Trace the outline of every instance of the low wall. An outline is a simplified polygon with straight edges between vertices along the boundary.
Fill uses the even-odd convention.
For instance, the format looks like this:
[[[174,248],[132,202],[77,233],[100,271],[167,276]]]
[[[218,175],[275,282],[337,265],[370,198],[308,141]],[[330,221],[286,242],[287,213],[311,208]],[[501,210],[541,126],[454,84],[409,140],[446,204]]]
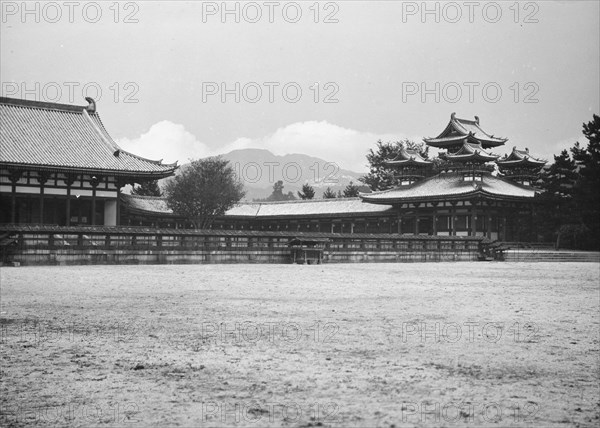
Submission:
[[[388,234],[344,234],[272,232],[264,231],[205,231],[137,228],[29,226],[11,226],[0,227],[3,233],[13,241],[13,245],[4,249],[3,263],[29,265],[130,264],[221,263],[291,263],[290,250],[286,243],[294,237],[328,239],[323,246],[323,263],[465,261],[478,259],[482,237],[443,237]]]

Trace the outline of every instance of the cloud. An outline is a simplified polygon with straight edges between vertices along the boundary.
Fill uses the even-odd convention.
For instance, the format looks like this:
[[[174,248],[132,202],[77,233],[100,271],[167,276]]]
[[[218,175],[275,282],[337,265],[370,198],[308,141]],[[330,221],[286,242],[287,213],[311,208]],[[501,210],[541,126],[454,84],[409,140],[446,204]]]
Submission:
[[[177,161],[180,163],[187,163],[190,158],[195,159],[209,156],[212,154],[207,145],[197,140],[195,136],[186,130],[183,125],[164,120],[151,126],[149,130],[138,138],[134,139],[121,138],[116,141],[120,147],[135,154],[154,160],[164,159],[164,163],[171,163]]]
[[[342,127],[323,121],[310,121],[294,123],[278,129],[267,136],[256,138],[241,137],[215,150],[201,142],[182,125],[165,120],[152,125],[148,132],[135,139],[124,138],[116,141],[121,147],[136,154],[152,159],[164,159],[165,163],[177,160],[181,163],[186,163],[189,158],[193,159],[220,154],[224,154],[237,149],[257,148],[266,149],[277,155],[296,153],[306,154],[337,163],[341,167],[359,172],[366,171],[366,154],[370,148],[374,148],[377,140],[390,141],[406,138],[399,134],[375,134]],[[421,141],[421,137],[411,137],[416,141]]]
[[[266,149],[277,155],[283,155],[293,153],[301,153],[321,158],[328,161],[334,161],[343,168],[359,171],[364,171],[366,162],[365,156],[369,149],[374,147],[378,139],[385,141],[401,139],[405,137],[398,134],[377,134],[345,128],[323,121],[308,121],[294,123],[278,129],[270,135],[258,139],[240,138],[224,147],[223,154],[235,149],[254,148],[261,148]]]

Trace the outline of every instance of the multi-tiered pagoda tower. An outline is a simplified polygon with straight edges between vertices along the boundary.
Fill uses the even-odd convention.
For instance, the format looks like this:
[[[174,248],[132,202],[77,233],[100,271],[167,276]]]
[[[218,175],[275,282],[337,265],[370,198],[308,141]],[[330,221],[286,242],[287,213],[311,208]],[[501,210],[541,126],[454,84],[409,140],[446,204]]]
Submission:
[[[398,155],[392,160],[385,162],[387,166],[395,169],[395,179],[402,185],[409,185],[427,176],[428,172],[431,168],[432,162],[426,159],[416,150],[412,150],[401,147]]]
[[[532,185],[539,177],[541,171],[546,162],[545,160],[539,159],[531,156],[527,147],[525,150],[518,150],[514,146],[511,153],[496,161],[500,171],[504,176],[524,185]]]
[[[399,217],[398,233],[470,236],[486,236],[493,239],[524,239],[523,230],[533,230],[530,220],[537,188],[531,187],[545,162],[530,155],[528,151],[513,149],[512,153],[501,158],[490,150],[503,146],[508,138],[497,137],[484,131],[477,116],[473,120],[459,119],[453,112],[449,123],[436,138],[423,138],[428,146],[443,150],[439,155],[441,162],[434,170],[434,163],[420,156],[418,152],[402,149],[399,155],[385,164],[396,169],[397,187],[386,191],[360,195],[365,202],[380,204],[392,204],[397,208]]]

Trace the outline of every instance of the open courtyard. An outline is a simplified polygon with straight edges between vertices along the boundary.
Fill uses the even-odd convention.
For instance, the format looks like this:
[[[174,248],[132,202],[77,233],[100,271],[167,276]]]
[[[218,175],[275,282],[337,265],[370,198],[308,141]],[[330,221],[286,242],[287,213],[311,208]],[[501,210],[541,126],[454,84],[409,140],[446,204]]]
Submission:
[[[1,269],[1,345],[0,426],[60,425],[87,426],[383,426],[596,426],[600,421],[599,376],[600,266],[595,263],[468,263],[285,265],[197,265],[26,267]]]

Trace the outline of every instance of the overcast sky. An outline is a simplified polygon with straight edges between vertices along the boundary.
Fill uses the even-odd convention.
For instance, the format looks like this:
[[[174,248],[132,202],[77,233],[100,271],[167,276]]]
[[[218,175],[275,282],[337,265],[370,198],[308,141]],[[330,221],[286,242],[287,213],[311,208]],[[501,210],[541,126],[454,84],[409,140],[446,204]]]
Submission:
[[[600,112],[600,13],[598,1],[486,2],[430,2],[423,11],[422,2],[364,1],[227,3],[232,13],[223,14],[222,2],[80,2],[28,3],[25,11],[21,2],[3,2],[0,36],[2,96],[84,104],[84,94],[97,98],[100,115],[112,136],[125,148],[143,156],[180,161],[246,147],[268,148],[277,154],[304,153],[338,162],[343,168],[364,169],[366,151],[380,138],[387,140],[436,136],[446,125],[452,112],[465,119],[478,115],[483,128],[494,135],[510,138],[506,146],[495,151],[502,155],[516,145],[548,158],[578,140],[582,141],[581,125]]]

